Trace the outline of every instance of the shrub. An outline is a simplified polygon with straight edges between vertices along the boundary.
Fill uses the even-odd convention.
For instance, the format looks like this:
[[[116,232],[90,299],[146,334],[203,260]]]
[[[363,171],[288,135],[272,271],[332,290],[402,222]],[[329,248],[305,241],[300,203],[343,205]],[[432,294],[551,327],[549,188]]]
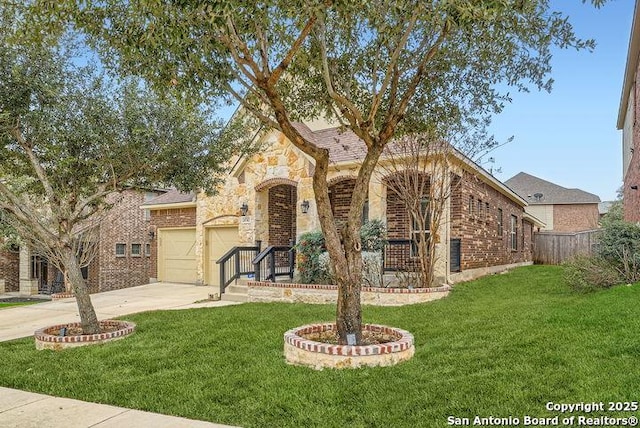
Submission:
[[[387,243],[387,235],[386,226],[382,220],[378,219],[374,219],[366,222],[362,227],[360,233],[362,244],[362,252],[382,252]]]
[[[326,271],[322,268],[319,262],[319,257],[325,250],[325,246],[324,237],[321,231],[303,233],[295,247],[296,251],[297,273],[297,281],[301,283],[312,284],[327,283],[328,280]]]
[[[384,281],[382,267],[382,257],[380,252],[362,251],[363,267],[363,280],[362,285],[369,287],[384,287]],[[321,274],[325,276],[332,284],[335,283],[333,273],[330,267],[329,254],[325,252],[319,256],[319,262]]]
[[[619,284],[624,281],[619,272],[614,265],[604,258],[581,255],[578,255],[563,263],[564,269],[564,279],[568,286],[575,291],[582,292],[588,292],[606,288]]]
[[[640,226],[632,223],[626,222],[620,219],[614,218],[607,221],[603,221],[603,227],[598,242],[598,248],[597,252],[600,257],[606,260],[617,269],[625,282],[632,283],[640,280]]]

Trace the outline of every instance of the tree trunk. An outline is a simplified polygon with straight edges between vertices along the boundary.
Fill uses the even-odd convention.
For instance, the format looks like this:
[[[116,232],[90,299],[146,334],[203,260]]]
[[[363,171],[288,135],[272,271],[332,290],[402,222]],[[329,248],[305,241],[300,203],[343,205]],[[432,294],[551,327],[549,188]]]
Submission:
[[[72,249],[67,247],[63,249],[63,257],[65,269],[72,288],[74,292],[79,312],[81,325],[84,334],[95,334],[100,333],[100,326],[93,306],[90,297],[88,288],[82,274],[80,266],[75,253]]]

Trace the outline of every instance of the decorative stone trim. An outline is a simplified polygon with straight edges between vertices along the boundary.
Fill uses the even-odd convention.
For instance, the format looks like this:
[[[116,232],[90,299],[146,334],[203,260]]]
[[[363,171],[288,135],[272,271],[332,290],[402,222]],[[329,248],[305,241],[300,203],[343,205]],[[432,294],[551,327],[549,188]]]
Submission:
[[[328,344],[306,339],[300,335],[336,330],[336,323],[326,323],[324,324],[311,324],[291,329],[284,334],[284,350],[287,363],[306,366],[319,370],[326,368],[356,368],[364,366],[372,367],[377,366],[387,366],[394,365],[411,358],[415,351],[413,335],[407,331],[382,325],[368,324],[363,324],[363,330],[382,333],[397,337],[395,341],[382,344],[356,346]]]
[[[248,284],[248,302],[269,302],[310,303],[327,304],[336,302],[338,286],[333,285],[261,282],[251,281]],[[439,299],[447,296],[451,287],[446,285],[438,288],[393,288],[361,287],[361,303],[379,306],[400,306],[425,302]]]
[[[358,176],[354,175],[340,175],[335,177],[334,177],[327,181],[327,185],[330,187],[334,185],[343,181],[350,180],[356,180]]]
[[[259,192],[275,186],[284,184],[289,185],[296,187],[298,186],[298,182],[287,178],[278,177],[274,178],[268,179],[255,186],[255,192]]]
[[[53,300],[57,300],[69,298],[74,298],[75,296],[76,295],[72,292],[59,292],[61,293],[57,293],[51,294],[51,299]]]
[[[80,327],[81,323],[69,323],[51,326],[37,330],[34,334],[36,349],[41,350],[45,349],[58,350],[70,348],[104,343],[121,339],[133,333],[136,327],[135,323],[117,320],[104,320],[99,322],[101,327],[119,327],[114,331],[89,335],[79,335],[61,336],[50,333],[64,327]]]

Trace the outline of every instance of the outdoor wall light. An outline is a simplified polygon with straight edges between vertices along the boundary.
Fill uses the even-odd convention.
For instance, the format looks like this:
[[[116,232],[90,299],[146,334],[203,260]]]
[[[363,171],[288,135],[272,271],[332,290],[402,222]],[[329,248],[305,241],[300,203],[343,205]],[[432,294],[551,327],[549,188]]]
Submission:
[[[303,200],[303,201],[301,204],[301,210],[303,214],[309,213],[308,212],[310,205],[309,201],[307,200]]]
[[[241,206],[240,208],[241,216],[246,216],[248,212],[248,206],[246,202],[244,202]]]
[[[150,240],[153,240],[155,236],[155,230],[151,228],[148,231],[148,235]]]

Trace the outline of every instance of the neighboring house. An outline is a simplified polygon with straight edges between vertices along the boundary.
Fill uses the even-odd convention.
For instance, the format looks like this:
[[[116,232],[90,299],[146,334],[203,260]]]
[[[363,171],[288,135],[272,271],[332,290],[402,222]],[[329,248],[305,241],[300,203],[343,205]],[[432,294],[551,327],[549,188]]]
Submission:
[[[603,220],[601,219],[608,213],[615,201],[603,201],[598,204],[599,216],[599,220]]]
[[[17,250],[5,249],[0,248],[0,293],[5,292],[15,292],[19,290],[19,255]]]
[[[596,195],[577,189],[566,188],[526,173],[522,172],[505,181],[506,185],[528,202],[528,206],[524,210],[542,221],[547,225],[540,230],[551,230],[561,232],[573,232],[597,229],[599,220],[599,208],[600,198]]]
[[[626,65],[624,73],[623,84],[617,122],[617,129],[622,130],[623,185],[623,207],[625,220],[640,223],[640,116],[638,99],[640,95],[640,89],[636,83],[640,77],[639,61],[640,53],[640,0],[636,1],[628,51]]]
[[[113,195],[107,200],[114,204],[99,224],[97,253],[95,257],[87,268],[83,269],[83,274],[89,285],[91,292],[106,291],[140,285],[148,283],[151,258],[151,246],[150,211],[139,209],[142,204],[156,197],[164,191],[126,190],[122,193]],[[55,267],[45,259],[34,255],[26,248],[20,248],[19,258],[15,253],[10,263],[12,283],[5,282],[5,290],[10,291],[18,291],[22,294],[34,294],[45,291],[52,282],[61,280],[62,276]],[[0,253],[0,282],[2,278],[2,253]],[[15,279],[16,273],[19,279],[16,285]]]
[[[151,211],[151,224],[155,229],[150,276],[166,282],[186,282],[219,286],[221,265],[216,262],[236,247],[254,247],[257,241],[262,251],[272,246],[287,247],[303,233],[320,229],[312,186],[314,162],[288,141],[283,134],[272,130],[261,137],[261,151],[238,160],[227,179],[214,196],[168,193],[144,204],[143,208]],[[461,154],[457,154],[446,177],[452,193],[447,203],[438,234],[433,236],[437,243],[436,277],[441,283],[470,278],[507,267],[531,263],[533,229],[544,224],[525,212],[526,201],[484,170]],[[305,125],[296,124],[300,132],[320,146],[330,150],[330,168],[328,179],[332,206],[337,222],[346,215],[365,145],[351,132],[341,132],[336,128],[312,130]],[[431,233],[413,230],[407,209],[400,203],[396,195],[387,191],[383,158],[370,183],[365,211],[369,219],[379,218],[386,222],[390,239],[407,240],[403,248],[390,249],[395,256],[384,261],[387,268],[399,268],[388,264],[412,257],[409,240],[413,233]],[[226,272],[237,269],[245,270],[258,249],[253,248],[254,254],[229,266],[225,265]]]

